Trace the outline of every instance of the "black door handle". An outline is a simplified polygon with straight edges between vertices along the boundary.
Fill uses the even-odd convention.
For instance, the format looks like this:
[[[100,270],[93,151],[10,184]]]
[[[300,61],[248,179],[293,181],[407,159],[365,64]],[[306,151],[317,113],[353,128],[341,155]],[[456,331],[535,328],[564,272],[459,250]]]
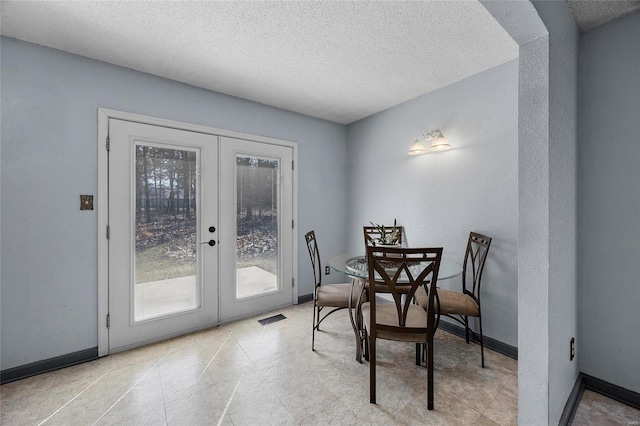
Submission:
[[[200,243],[203,244],[208,244],[210,246],[214,246],[216,245],[216,241],[212,239],[212,240],[207,241]]]

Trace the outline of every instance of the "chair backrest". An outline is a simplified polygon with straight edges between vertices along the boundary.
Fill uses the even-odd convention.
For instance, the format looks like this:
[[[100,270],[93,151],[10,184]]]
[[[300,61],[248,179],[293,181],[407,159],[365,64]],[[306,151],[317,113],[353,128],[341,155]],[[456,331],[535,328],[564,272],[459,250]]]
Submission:
[[[486,259],[492,239],[479,233],[470,232],[464,259],[463,268],[462,281],[463,293],[467,294],[474,298],[479,305],[480,299],[480,288],[481,280]]]
[[[369,285],[369,300],[376,301],[375,294],[379,287],[386,287],[385,293],[392,294],[398,316],[397,326],[384,325],[376,323],[375,303],[371,303],[371,323],[380,330],[396,332],[426,333],[428,329],[434,331],[435,317],[433,309],[437,283],[437,278],[442,255],[442,248],[405,248],[374,246],[368,246],[367,251],[367,257],[369,277],[369,283],[375,283],[375,285]],[[406,324],[408,310],[415,294],[420,289],[428,294],[428,320],[424,327],[417,328],[413,327],[409,328]]]
[[[365,247],[371,246],[375,246],[379,240],[381,236],[381,232],[378,227],[370,226],[363,226],[364,241]],[[397,234],[397,243],[402,245],[403,231],[403,226],[395,226],[395,231]],[[387,234],[394,232],[394,226],[384,226],[384,229]]]
[[[305,238],[309,253],[313,270],[314,279],[316,288],[321,285],[321,280],[322,276],[320,254],[318,248],[314,230],[312,230],[305,234]]]

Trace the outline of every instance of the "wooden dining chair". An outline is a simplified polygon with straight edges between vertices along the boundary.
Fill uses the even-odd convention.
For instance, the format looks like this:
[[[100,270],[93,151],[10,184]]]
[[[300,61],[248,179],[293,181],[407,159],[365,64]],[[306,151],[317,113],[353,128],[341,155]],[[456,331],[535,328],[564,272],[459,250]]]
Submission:
[[[312,230],[305,234],[305,238],[311,260],[315,285],[313,300],[314,305],[313,310],[312,347],[313,352],[315,349],[315,331],[320,329],[320,323],[331,314],[339,310],[357,306],[359,299],[359,291],[353,291],[352,283],[328,284],[322,284],[322,265],[315,235],[315,232]],[[330,312],[323,313],[326,308]]]
[[[370,402],[376,404],[376,340],[381,339],[416,343],[416,365],[421,365],[422,346],[426,344],[427,390],[427,402],[428,410],[434,410],[433,337],[435,332],[436,315],[434,305],[438,274],[443,248],[398,248],[375,246],[368,246],[367,253],[369,283],[376,283],[368,286],[370,302],[362,304],[362,314],[366,332],[365,336],[369,349],[370,373]],[[412,301],[418,289],[426,295],[432,309],[424,309]],[[392,296],[393,302],[375,300],[377,289],[384,285],[386,292]]]
[[[438,288],[435,307],[438,313],[453,319],[464,326],[467,345],[468,344],[470,331],[480,343],[481,353],[481,364],[484,369],[484,351],[480,294],[480,288],[483,271],[492,238],[470,231],[463,263],[462,282],[462,292]],[[477,317],[479,332],[477,333],[469,327],[469,317]],[[419,293],[416,298],[419,304],[424,307],[429,306],[427,298]]]
[[[395,233],[397,237],[396,246],[402,246],[404,230],[403,226],[396,225],[394,219],[394,225],[374,226],[363,226],[364,245],[365,249],[369,246],[374,246],[381,245],[380,240],[382,237],[382,227],[384,230],[385,234]],[[368,289],[368,282],[366,282],[362,292],[362,302],[367,301],[369,296]],[[369,360],[368,348],[365,343],[364,350],[364,356],[365,360]],[[380,294],[386,292],[386,286],[378,286],[377,290]],[[361,354],[356,357],[357,361],[362,363]],[[360,333],[364,333],[363,329]]]

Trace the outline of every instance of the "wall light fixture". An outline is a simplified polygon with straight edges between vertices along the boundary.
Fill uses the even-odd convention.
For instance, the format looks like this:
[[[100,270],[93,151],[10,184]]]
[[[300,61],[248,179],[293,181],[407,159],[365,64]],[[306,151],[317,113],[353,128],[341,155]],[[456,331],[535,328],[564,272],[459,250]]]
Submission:
[[[418,136],[414,142],[411,146],[408,152],[409,155],[419,155],[427,153],[428,151],[423,143],[424,142],[430,142],[430,151],[442,151],[447,150],[451,148],[451,146],[445,137],[444,137],[439,129],[433,131],[426,135],[422,133],[418,135]]]

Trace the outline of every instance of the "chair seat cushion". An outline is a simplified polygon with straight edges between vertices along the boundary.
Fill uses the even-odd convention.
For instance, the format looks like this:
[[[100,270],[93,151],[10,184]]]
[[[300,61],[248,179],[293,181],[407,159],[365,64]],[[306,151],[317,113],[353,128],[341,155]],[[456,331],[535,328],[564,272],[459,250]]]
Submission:
[[[479,316],[479,308],[475,301],[468,295],[455,291],[443,289],[438,289],[437,293],[440,301],[440,314],[455,314],[465,316],[472,316],[476,317]]]
[[[428,305],[428,297],[427,293],[423,287],[419,287],[416,291],[414,297],[417,302],[420,306],[426,310]],[[431,285],[429,283],[427,286],[430,292]],[[439,294],[441,290],[439,288],[438,293]]]
[[[316,296],[316,305],[320,306],[341,307],[349,307],[349,298],[351,291],[352,283],[343,283],[341,284],[323,284],[317,289]],[[360,290],[358,285],[356,284],[353,290],[352,302],[351,306],[355,307],[357,303]]]
[[[395,303],[388,302],[378,302],[376,305],[376,323],[399,327],[398,316]],[[377,338],[399,341],[421,343],[426,343],[427,339],[426,333],[404,333],[377,329],[376,328]],[[415,328],[427,329],[427,314],[425,310],[419,306],[411,304],[409,307],[405,326]],[[366,330],[371,331],[371,324],[370,315],[371,307],[369,302],[362,304],[362,312]]]

